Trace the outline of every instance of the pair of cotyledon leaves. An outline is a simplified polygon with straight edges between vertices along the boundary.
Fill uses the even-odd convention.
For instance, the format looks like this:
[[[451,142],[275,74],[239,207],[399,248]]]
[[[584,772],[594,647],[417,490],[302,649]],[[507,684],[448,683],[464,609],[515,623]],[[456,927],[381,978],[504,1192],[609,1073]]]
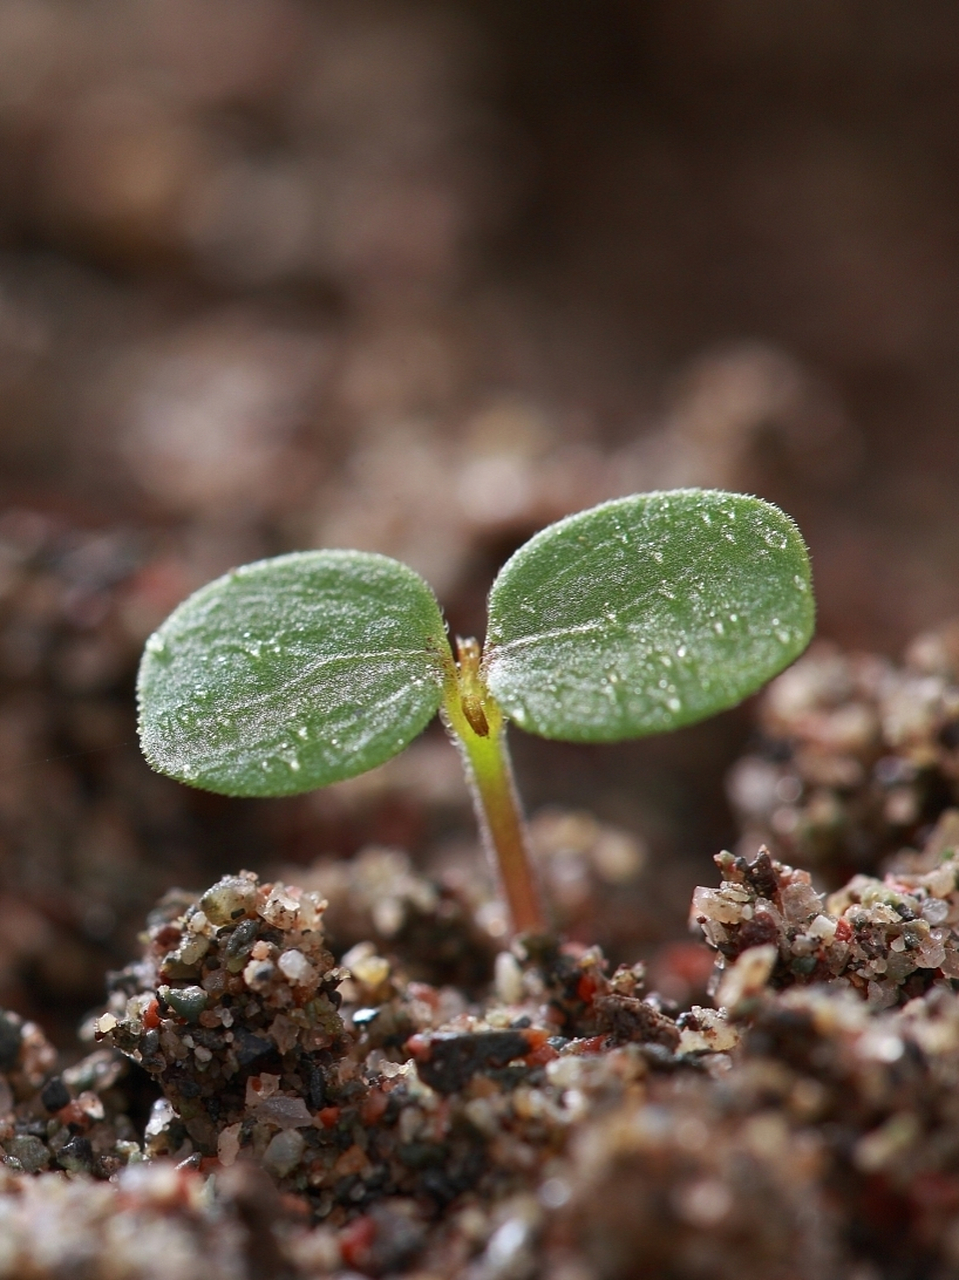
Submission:
[[[584,742],[616,741],[680,727],[734,705],[794,659],[806,646],[813,630],[814,608],[807,551],[795,524],[777,508],[753,497],[706,490],[680,490],[621,498],[562,520],[537,534],[505,564],[492,586],[482,674],[495,703],[521,728],[544,737]],[[155,768],[192,785],[232,796],[272,796],[299,793],[359,774],[389,759],[422,731],[441,705],[453,665],[444,623],[432,590],[411,568],[379,554],[327,550],[290,554],[244,566],[205,586],[178,607],[147,643],[139,674],[140,732],[144,753]]]

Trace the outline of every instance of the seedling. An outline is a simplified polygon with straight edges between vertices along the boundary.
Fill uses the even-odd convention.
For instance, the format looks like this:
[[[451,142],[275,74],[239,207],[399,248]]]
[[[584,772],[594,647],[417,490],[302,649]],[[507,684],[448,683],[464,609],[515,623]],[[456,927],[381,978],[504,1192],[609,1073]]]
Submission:
[[[609,743],[688,725],[738,703],[798,656],[811,638],[815,615],[808,556],[798,528],[781,510],[755,497],[693,489],[623,497],[567,518],[539,532],[506,562],[492,585],[486,645],[458,638],[454,657],[437,600],[426,582],[405,565],[381,555],[335,549],[294,553],[243,566],[200,589],[177,608],[147,642],[138,677],[141,743],[152,767],[193,786],[233,796],[281,796],[303,792],[363,773],[397,754],[439,713],[462,755],[486,844],[494,851],[514,927],[521,932],[546,931],[507,749],[506,720],[542,738]]]

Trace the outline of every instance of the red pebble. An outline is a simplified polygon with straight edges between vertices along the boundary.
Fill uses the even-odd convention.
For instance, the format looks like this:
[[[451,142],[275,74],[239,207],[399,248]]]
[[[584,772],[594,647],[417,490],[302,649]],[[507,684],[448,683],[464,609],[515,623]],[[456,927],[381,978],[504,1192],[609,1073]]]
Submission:
[[[361,1270],[368,1259],[368,1255],[375,1238],[376,1227],[372,1218],[364,1215],[355,1219],[344,1228],[340,1235],[340,1249],[344,1262]]]
[[[152,999],[145,1011],[143,1017],[143,1025],[146,1030],[152,1030],[159,1026],[160,1022],[160,1017],[158,1003],[156,999]]]
[[[404,1046],[405,1050],[417,1061],[423,1062],[428,1061],[431,1055],[431,1051],[429,1042],[427,1038],[419,1033],[416,1033],[409,1037]]]
[[[79,1103],[74,1099],[57,1113],[57,1117],[61,1124],[75,1130],[86,1129],[91,1122],[90,1117]]]
[[[331,1106],[322,1109],[317,1113],[322,1126],[327,1129],[331,1129],[337,1124],[340,1113],[340,1108],[336,1106]]]
[[[656,971],[677,979],[695,988],[705,987],[711,975],[715,959],[715,953],[703,943],[683,941],[667,944],[661,948],[657,955],[655,965]]]
[[[435,1010],[439,1006],[440,992],[431,985],[419,982],[410,982],[407,987],[407,994],[411,999],[423,1002]]]
[[[304,1197],[287,1192],[280,1195],[280,1201],[282,1209],[287,1216],[307,1221],[311,1215],[311,1208]]]
[[[388,1105],[388,1097],[381,1090],[373,1089],[363,1103],[360,1109],[360,1114],[363,1124],[370,1126],[375,1124],[384,1114]]]
[[[598,983],[593,973],[585,973],[579,980],[577,987],[577,997],[585,1004],[591,1004],[598,988]]]
[[[557,1050],[548,1044],[544,1043],[527,1055],[523,1060],[528,1066],[532,1067],[544,1065],[548,1062],[553,1060],[559,1056]]]

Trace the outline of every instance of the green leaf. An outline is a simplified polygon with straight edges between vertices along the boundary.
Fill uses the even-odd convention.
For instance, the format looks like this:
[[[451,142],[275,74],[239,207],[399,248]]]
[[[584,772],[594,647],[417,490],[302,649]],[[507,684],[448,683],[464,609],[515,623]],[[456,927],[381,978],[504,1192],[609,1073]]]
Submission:
[[[680,490],[624,497],[565,519],[537,534],[506,563],[493,586],[489,603],[490,624],[484,667],[488,688],[502,708],[522,728],[545,737],[578,741],[613,741],[678,728],[736,704],[792,661],[807,646],[815,621],[808,554],[794,522],[774,506],[755,498],[709,490]]]
[[[138,678],[141,742],[146,757],[155,769],[195,786],[228,795],[271,796],[297,793],[360,774],[393,756],[427,725],[440,704],[447,640],[438,604],[427,584],[408,567],[384,556],[348,551],[317,551],[287,555],[244,566],[205,586],[178,607],[147,643]]]

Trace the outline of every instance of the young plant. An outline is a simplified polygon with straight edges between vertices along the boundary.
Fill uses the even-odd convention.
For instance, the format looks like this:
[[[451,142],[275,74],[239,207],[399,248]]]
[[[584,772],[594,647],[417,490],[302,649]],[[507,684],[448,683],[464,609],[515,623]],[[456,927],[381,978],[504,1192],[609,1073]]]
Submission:
[[[202,588],[180,605],[147,642],[138,677],[141,744],[153,768],[196,787],[234,796],[279,796],[299,793],[363,773],[392,757],[420,733],[438,710],[461,752],[486,845],[494,852],[515,930],[540,933],[546,929],[506,746],[506,720],[537,736],[580,742],[608,742],[643,736],[693,723],[740,702],[800,654],[813,634],[814,610],[808,555],[796,525],[776,507],[754,497],[704,489],[626,496],[564,519],[538,533],[504,564],[490,591],[487,643],[457,639],[454,657],[438,603],[428,584],[407,566],[381,555],[335,549],[294,553],[240,567]]]

